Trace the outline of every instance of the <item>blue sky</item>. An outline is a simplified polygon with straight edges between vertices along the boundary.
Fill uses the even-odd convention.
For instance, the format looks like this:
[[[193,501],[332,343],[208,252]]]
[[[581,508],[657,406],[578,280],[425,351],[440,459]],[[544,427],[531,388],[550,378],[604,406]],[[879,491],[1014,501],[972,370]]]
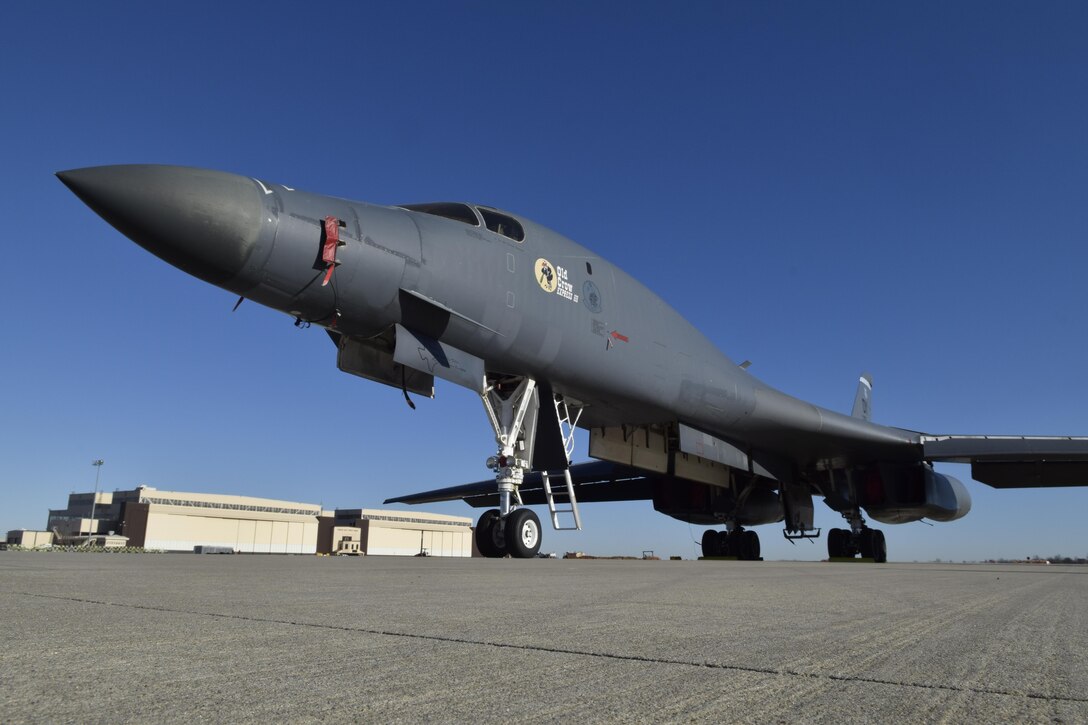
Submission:
[[[70,491],[93,488],[95,458],[103,458],[102,487],[216,491],[369,508],[388,496],[484,478],[492,441],[481,407],[469,392],[444,384],[413,413],[396,392],[337,372],[333,347],[320,330],[298,331],[287,317],[250,303],[231,314],[234,297],[163,264],[100,221],[52,176],[56,170],[111,163],[167,163],[222,169],[318,192],[385,203],[457,198],[508,208],[556,229],[624,267],[686,316],[723,350],[772,385],[826,407],[848,412],[859,372],[875,374],[874,420],[933,433],[1088,434],[1084,270],[1088,255],[1088,7],[1082,3],[286,3],[37,3],[9,5],[0,31],[3,275],[8,309],[0,361],[0,529],[41,527]],[[959,523],[886,527],[891,559],[917,560],[1088,553],[1088,489],[997,491],[969,482],[975,510]],[[544,549],[692,556],[701,530],[659,515],[642,503],[584,506],[585,532],[545,535]],[[759,529],[768,558],[821,559],[825,541],[793,547],[768,525]],[[818,525],[838,526],[837,516],[817,504]],[[432,510],[475,516],[478,511],[452,503]],[[967,466],[944,469],[967,481]]]

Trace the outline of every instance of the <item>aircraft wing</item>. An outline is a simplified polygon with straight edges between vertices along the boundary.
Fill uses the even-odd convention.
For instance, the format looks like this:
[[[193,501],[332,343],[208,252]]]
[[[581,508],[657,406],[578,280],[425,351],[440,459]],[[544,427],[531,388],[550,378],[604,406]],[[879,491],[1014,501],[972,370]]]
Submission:
[[[571,466],[570,471],[578,502],[602,502],[652,499],[653,475],[637,469],[605,461],[595,461]],[[384,504],[398,503],[417,504],[462,500],[476,508],[498,507],[499,501],[495,480],[491,478],[482,481],[387,499]],[[546,504],[542,476],[538,471],[527,475],[519,490],[523,501],[527,505]],[[551,481],[553,490],[565,491],[565,483],[562,477],[553,474]]]
[[[972,467],[972,479],[997,488],[1023,488],[1079,486],[1088,485],[1088,437],[998,436],[947,435],[943,436],[922,436],[924,459],[933,462],[969,463]]]

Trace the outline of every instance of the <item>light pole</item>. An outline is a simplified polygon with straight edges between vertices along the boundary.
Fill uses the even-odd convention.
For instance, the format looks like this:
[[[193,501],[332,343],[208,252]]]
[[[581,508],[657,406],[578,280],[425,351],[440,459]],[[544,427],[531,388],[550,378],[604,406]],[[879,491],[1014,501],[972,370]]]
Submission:
[[[101,467],[105,462],[101,459],[92,460],[92,466],[96,467],[96,480],[94,493],[92,501],[91,514],[91,527],[96,529],[94,517],[98,490]],[[93,535],[97,532],[92,530],[89,534]]]

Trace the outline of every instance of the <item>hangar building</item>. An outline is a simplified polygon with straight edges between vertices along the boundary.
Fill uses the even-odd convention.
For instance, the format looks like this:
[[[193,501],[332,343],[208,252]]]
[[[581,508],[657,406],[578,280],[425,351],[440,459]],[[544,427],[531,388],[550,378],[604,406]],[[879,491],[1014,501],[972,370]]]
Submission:
[[[22,529],[7,531],[6,544],[10,546],[19,546],[29,548],[37,548],[51,546],[54,538],[52,532],[46,531],[37,531]]]
[[[473,557],[473,531],[471,518],[418,512],[410,512],[374,509],[337,509],[331,524],[337,527],[357,527],[361,533],[361,549],[368,555],[392,555],[409,556],[420,555],[450,557]]]
[[[244,496],[166,491],[141,485],[134,490],[70,494],[67,509],[50,511],[46,529],[57,534],[60,542],[85,540],[89,536],[115,534],[127,537],[129,546],[175,551],[193,552],[196,547],[221,547],[241,553],[313,554],[318,553],[355,553],[378,555],[469,557],[474,554],[471,518],[427,513],[358,508],[323,511],[320,505]]]
[[[56,530],[63,538],[115,532],[128,537],[128,545],[170,551],[193,551],[195,546],[220,546],[246,553],[316,553],[317,521],[322,512],[319,505],[232,495],[162,491],[146,485],[130,491],[99,492],[96,500],[93,494],[70,494],[67,510],[50,510],[47,528]]]

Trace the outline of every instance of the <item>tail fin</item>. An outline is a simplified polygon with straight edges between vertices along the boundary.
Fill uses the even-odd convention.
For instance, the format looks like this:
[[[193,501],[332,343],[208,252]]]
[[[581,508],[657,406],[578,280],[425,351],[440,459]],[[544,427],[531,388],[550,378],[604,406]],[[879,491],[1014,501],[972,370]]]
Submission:
[[[859,383],[852,410],[851,416],[857,418],[870,422],[871,414],[872,376],[868,373],[863,373],[859,379]]]

